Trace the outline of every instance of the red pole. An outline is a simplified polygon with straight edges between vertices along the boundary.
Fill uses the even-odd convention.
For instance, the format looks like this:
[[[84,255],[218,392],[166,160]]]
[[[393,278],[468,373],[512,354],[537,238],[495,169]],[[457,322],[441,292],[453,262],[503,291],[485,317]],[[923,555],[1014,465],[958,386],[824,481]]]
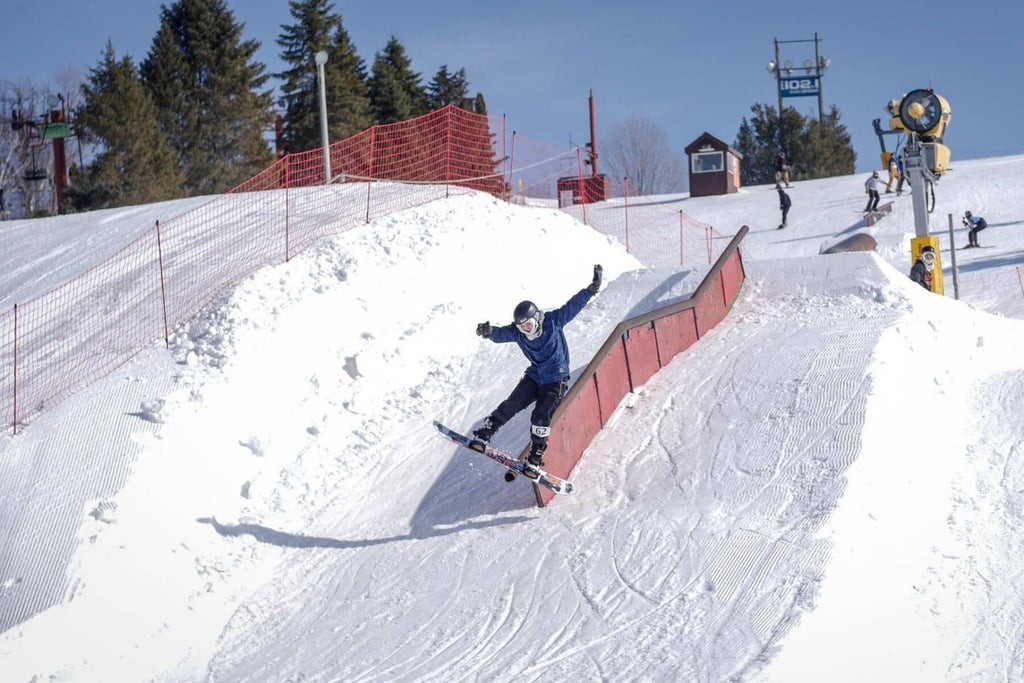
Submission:
[[[18,304],[14,303],[13,344],[13,365],[12,369],[13,385],[13,414],[12,429],[14,434],[17,434],[18,395]]]
[[[629,244],[629,221],[628,200],[630,192],[628,177],[624,178],[624,191],[623,195],[624,201],[624,219],[625,223],[624,227],[625,231],[625,248],[627,253],[630,253]]]
[[[514,198],[516,190],[514,185],[515,179],[514,180],[515,158],[517,143],[517,131],[513,130],[512,135],[512,139],[511,152],[507,158],[506,164],[508,169],[508,193],[510,203]],[[519,183],[522,183],[521,178]]]
[[[589,99],[590,138],[590,158],[592,171],[592,175],[595,179],[599,176],[598,165],[598,156],[596,144],[596,128],[595,105],[593,94],[591,89]]]
[[[577,147],[578,177],[577,175],[578,188],[580,195],[580,202],[582,205],[583,224],[587,224],[587,198],[585,192],[582,155]]]
[[[286,155],[282,161],[283,165],[285,192],[285,215],[284,219],[285,227],[285,262],[290,261],[290,229],[289,220],[290,216],[289,195],[289,187],[290,179],[289,175],[290,155]]]
[[[165,278],[163,261],[161,231],[159,220],[156,220],[155,225],[156,238],[158,250],[158,259],[161,290],[162,308],[164,327],[165,344],[169,349],[169,332],[166,297]]]
[[[452,179],[452,163],[451,154],[452,140],[455,135],[453,130],[454,124],[454,105],[450,104],[446,106],[447,121],[443,126],[445,137],[445,180],[446,198],[450,197],[450,186]]]
[[[680,253],[680,266],[684,265],[684,221],[683,214],[682,210],[679,210],[680,227],[679,231]]]

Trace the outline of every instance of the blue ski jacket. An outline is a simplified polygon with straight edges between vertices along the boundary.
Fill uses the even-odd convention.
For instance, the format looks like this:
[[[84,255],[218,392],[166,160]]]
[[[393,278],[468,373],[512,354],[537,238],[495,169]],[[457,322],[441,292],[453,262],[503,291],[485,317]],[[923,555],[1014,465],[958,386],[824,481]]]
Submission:
[[[513,324],[494,328],[489,339],[496,343],[516,342],[530,363],[525,374],[539,384],[548,384],[560,381],[570,375],[570,363],[568,346],[562,328],[579,314],[593,296],[587,289],[582,289],[560,308],[544,313],[541,322],[541,334],[536,339],[530,340]]]

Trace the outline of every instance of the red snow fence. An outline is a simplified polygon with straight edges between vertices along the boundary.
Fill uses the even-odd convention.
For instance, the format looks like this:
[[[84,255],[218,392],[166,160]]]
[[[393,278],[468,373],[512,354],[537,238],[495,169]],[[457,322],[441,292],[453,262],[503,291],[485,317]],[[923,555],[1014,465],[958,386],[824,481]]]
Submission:
[[[553,416],[548,448],[545,454],[545,469],[560,477],[568,477],[597,433],[603,428],[626,395],[645,383],[678,354],[687,349],[723,320],[737,297],[745,276],[739,245],[750,229],[745,224],[726,247],[691,297],[619,323],[573,385]],[[538,505],[544,506],[556,495],[543,487],[535,486]]]

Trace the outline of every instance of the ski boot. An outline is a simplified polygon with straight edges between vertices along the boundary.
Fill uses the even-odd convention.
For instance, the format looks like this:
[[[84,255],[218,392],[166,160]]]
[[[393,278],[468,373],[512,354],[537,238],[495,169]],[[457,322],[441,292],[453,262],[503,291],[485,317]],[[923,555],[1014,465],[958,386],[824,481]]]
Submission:
[[[484,421],[483,425],[472,432],[472,438],[469,445],[470,448],[479,452],[484,453],[497,428],[489,416]]]
[[[541,473],[540,468],[545,464],[541,457],[546,449],[546,444],[542,444],[534,443],[524,466],[524,475],[531,479],[535,480],[539,478]]]

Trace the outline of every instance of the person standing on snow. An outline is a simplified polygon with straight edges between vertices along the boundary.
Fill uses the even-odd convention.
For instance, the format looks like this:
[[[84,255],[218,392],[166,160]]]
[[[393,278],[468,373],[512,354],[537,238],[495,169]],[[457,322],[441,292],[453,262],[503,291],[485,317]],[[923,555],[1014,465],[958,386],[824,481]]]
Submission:
[[[545,313],[539,310],[532,301],[523,301],[514,309],[513,324],[493,328],[489,322],[479,323],[475,333],[496,343],[515,342],[530,362],[525,374],[508,397],[485,419],[481,427],[473,431],[470,447],[482,452],[499,428],[533,402],[530,431],[531,447],[524,473],[535,480],[539,475],[539,468],[544,464],[542,457],[547,447],[552,415],[569,388],[569,350],[562,328],[576,317],[600,289],[603,272],[602,265],[594,265],[593,281],[559,308]]]
[[[865,213],[877,211],[878,204],[880,197],[878,190],[879,178],[878,170],[875,170],[865,183],[865,190],[869,197],[867,205],[864,211]]]
[[[905,181],[906,181],[909,188],[910,184],[909,179],[906,178],[903,160],[902,149],[896,154],[898,178],[896,189],[897,196],[902,195],[902,188]]]
[[[784,192],[781,186],[777,183],[775,187],[779,193],[780,209],[782,213],[782,220],[778,228],[779,229],[786,228],[788,212],[791,207],[791,200],[788,194]]]
[[[930,292],[933,291],[933,272],[935,265],[935,254],[933,246],[924,246],[920,255],[912,267],[910,274],[911,280],[919,284]]]
[[[983,217],[977,216],[972,216],[971,211],[966,211],[962,220],[963,225],[969,229],[968,237],[969,243],[966,248],[974,248],[979,247],[977,236],[979,232],[987,228],[987,222]]]
[[[888,179],[885,188],[885,193],[891,193],[892,191],[891,187],[893,182],[897,182],[897,189],[899,186],[901,178],[901,175],[894,155],[890,155],[888,162]]]
[[[784,182],[786,187],[788,188],[790,184],[790,175],[791,163],[785,152],[780,152],[775,161],[775,179],[777,184]]]

